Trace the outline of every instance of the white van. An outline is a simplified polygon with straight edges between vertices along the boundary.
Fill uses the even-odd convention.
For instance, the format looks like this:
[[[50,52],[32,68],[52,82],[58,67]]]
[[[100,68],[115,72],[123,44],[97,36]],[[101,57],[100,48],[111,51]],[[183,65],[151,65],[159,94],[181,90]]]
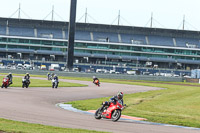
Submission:
[[[132,75],[136,75],[136,71],[131,70],[126,72],[128,73],[126,74]]]
[[[33,67],[29,64],[24,64],[23,68],[24,66],[24,69],[29,70],[33,70]]]
[[[58,64],[51,64],[50,69],[52,71],[59,71],[60,69],[60,65]]]
[[[105,69],[96,69],[96,73],[106,73],[109,72]]]

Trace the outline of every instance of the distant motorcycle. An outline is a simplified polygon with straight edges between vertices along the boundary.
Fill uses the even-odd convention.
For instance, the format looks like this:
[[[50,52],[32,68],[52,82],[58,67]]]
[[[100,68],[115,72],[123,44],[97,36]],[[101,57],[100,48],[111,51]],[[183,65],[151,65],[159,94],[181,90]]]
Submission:
[[[100,87],[100,83],[99,80],[95,80],[94,83],[96,85],[99,87]]]
[[[60,83],[56,80],[52,79],[52,88],[57,88],[58,87],[58,83]]]
[[[23,78],[22,81],[22,88],[26,87],[27,89],[29,87],[30,81],[31,80],[27,79]]]
[[[9,85],[9,78],[5,77],[4,79],[3,77],[3,80],[1,88],[5,87],[6,89]]]
[[[103,107],[103,106],[98,109],[95,113],[95,118],[98,119],[104,118],[109,119],[113,119],[111,120],[115,122],[119,120],[121,116],[121,112],[124,108],[126,105],[123,106],[121,102],[117,101],[116,100],[116,104],[115,104],[111,102],[109,106],[107,106]]]

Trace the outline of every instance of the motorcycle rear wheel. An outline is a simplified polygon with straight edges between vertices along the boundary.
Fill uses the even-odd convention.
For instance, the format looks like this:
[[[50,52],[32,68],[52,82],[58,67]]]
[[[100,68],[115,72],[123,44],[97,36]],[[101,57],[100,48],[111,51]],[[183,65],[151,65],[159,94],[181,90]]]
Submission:
[[[113,122],[115,122],[119,120],[121,116],[121,110],[117,110],[113,111],[111,118]]]
[[[101,113],[102,115],[101,108],[99,108],[95,113],[95,115],[94,115],[96,119],[101,119]]]

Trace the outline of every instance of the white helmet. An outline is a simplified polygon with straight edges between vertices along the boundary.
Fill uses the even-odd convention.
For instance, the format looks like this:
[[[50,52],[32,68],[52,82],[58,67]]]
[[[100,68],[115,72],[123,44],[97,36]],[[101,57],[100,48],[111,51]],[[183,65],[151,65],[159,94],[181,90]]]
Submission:
[[[123,99],[123,92],[118,92],[117,96],[119,100]]]

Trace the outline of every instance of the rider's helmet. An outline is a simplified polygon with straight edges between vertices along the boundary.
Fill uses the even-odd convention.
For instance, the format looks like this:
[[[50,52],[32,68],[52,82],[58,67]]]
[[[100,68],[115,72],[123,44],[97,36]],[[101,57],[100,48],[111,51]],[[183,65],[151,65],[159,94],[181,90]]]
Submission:
[[[123,99],[123,92],[118,92],[117,97],[119,100]]]
[[[55,73],[54,77],[58,76],[56,75]]]
[[[94,79],[97,77],[93,76],[93,80]]]
[[[10,76],[12,75],[10,71],[7,76],[8,77],[12,77]]]
[[[26,73],[27,77],[29,74],[30,73]]]

